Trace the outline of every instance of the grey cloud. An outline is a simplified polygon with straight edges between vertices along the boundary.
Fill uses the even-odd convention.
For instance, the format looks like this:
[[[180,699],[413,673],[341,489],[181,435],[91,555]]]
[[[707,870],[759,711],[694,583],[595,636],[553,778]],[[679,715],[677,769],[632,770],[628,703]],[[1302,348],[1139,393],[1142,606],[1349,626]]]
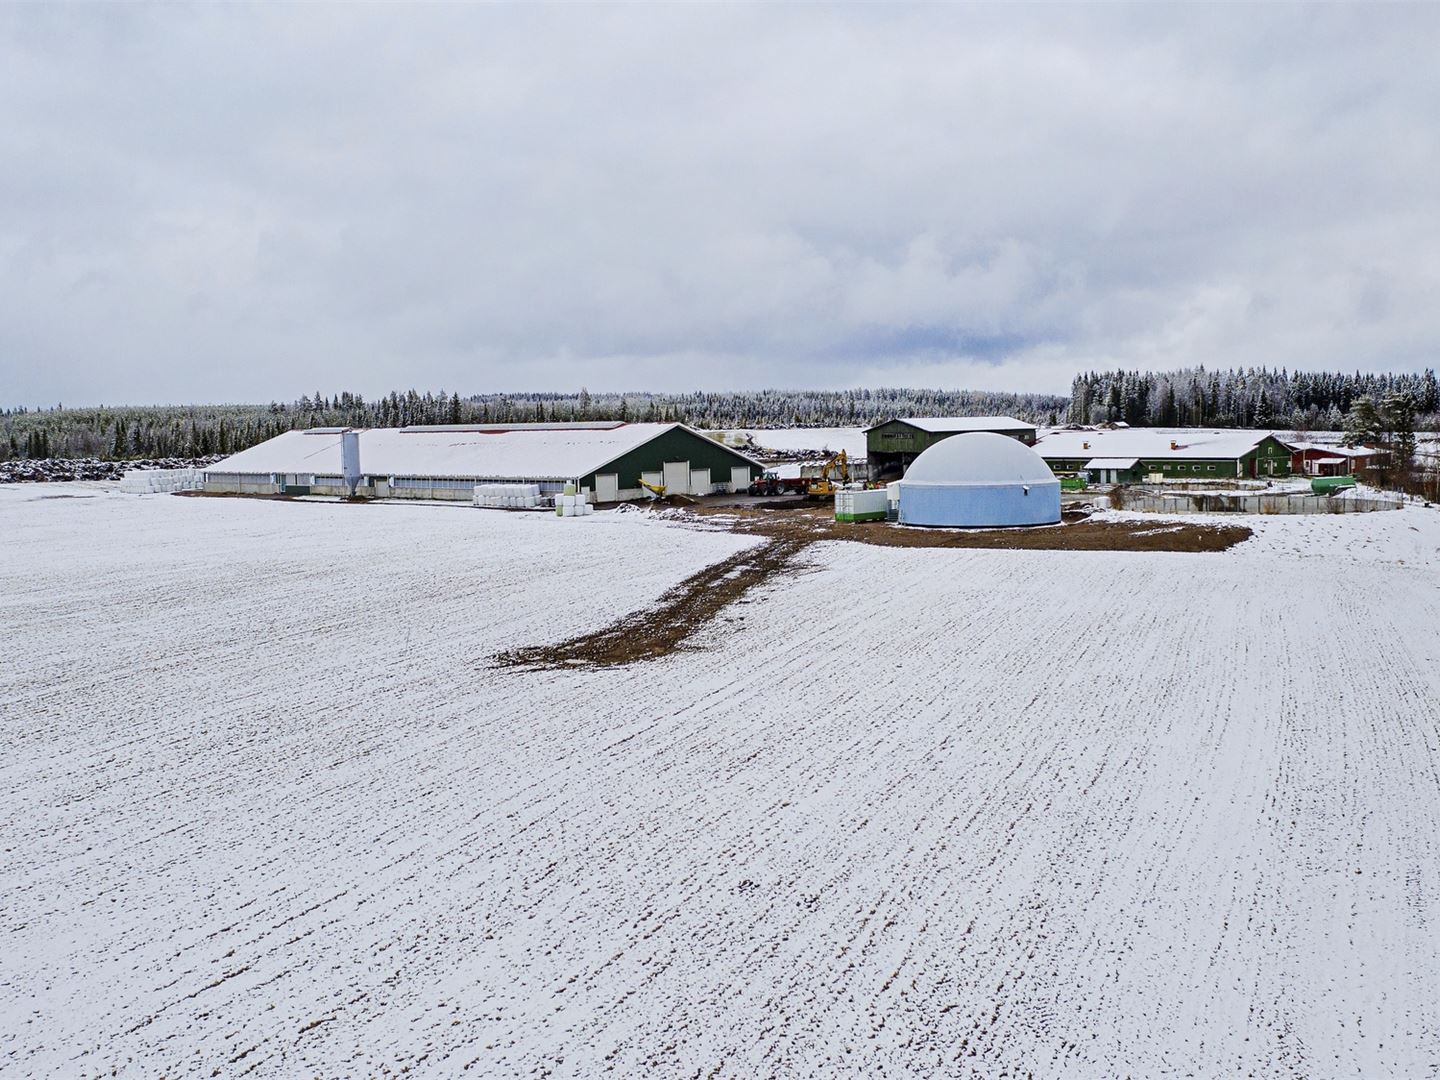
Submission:
[[[395,386],[659,388],[915,383],[1060,390],[1080,367],[1190,364],[1409,369],[1433,363],[1440,333],[1435,50],[1440,13],[1429,7],[456,7],[13,7],[0,14],[0,152],[0,398],[10,402],[265,399],[345,386],[372,393]]]

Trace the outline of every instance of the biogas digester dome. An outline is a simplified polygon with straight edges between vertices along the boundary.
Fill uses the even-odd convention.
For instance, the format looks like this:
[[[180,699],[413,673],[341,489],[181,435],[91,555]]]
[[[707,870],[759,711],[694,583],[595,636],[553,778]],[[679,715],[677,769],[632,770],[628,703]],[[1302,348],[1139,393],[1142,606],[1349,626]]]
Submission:
[[[900,481],[899,519],[902,524],[930,526],[1013,526],[1051,524],[1060,521],[1060,482],[1039,454],[1019,440],[993,433],[975,432],[948,437],[920,453]]]

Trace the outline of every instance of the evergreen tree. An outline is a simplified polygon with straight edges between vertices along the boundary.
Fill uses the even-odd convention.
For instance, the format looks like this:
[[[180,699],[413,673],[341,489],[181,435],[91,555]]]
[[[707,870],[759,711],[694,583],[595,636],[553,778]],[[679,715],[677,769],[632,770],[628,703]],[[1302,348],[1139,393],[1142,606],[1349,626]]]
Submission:
[[[1253,424],[1256,429],[1269,429],[1274,421],[1268,396],[1262,391],[1257,397],[1255,407]]]
[[[1350,447],[1361,445],[1373,445],[1380,442],[1381,418],[1373,400],[1366,395],[1355,399],[1344,420],[1344,432],[1343,445]]]
[[[1386,427],[1390,434],[1391,447],[1398,464],[1407,468],[1413,463],[1416,447],[1416,425],[1417,403],[1414,395],[1408,391],[1391,392],[1385,397],[1382,407]]]

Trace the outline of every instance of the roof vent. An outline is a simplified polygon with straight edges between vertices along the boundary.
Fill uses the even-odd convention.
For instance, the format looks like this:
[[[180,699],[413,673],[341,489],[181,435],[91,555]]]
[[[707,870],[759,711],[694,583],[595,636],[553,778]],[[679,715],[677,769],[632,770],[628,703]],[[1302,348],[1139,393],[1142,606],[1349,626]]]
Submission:
[[[1090,444],[1087,440],[1082,443],[1082,449],[1086,450],[1090,450]]]
[[[1170,450],[1175,451],[1179,449],[1179,445],[1177,441],[1172,439],[1169,444]]]

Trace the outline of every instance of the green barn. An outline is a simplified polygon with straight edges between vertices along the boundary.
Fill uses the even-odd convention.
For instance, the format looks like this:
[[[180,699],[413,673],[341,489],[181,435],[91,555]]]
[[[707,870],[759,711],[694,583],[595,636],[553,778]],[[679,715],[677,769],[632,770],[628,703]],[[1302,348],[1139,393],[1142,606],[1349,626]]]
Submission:
[[[918,418],[893,418],[866,429],[867,455],[872,479],[894,479],[900,477],[918,455],[931,446],[953,435],[974,432],[991,432],[1008,436],[1032,446],[1036,440],[1036,427],[1026,422],[1005,416],[981,416],[976,417]]]
[[[1219,431],[1126,428],[1061,430],[1043,434],[1035,448],[1058,476],[1082,476],[1094,483],[1136,483],[1154,480],[1162,482],[1206,480],[1282,478],[1291,475],[1291,451],[1270,432],[1237,430]]]

